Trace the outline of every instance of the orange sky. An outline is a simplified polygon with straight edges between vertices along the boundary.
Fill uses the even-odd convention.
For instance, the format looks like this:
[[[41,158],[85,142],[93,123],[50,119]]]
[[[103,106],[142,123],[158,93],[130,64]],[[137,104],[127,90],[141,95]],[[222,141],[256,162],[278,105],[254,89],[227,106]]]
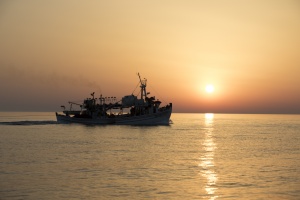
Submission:
[[[60,106],[70,100],[77,101],[82,100],[94,91],[99,95],[122,97],[131,93],[138,82],[137,72],[148,79],[148,90],[166,103],[173,102],[175,112],[212,112],[235,113],[300,113],[300,3],[296,0],[251,0],[247,1],[233,0],[172,0],[156,1],[124,0],[100,1],[58,0],[45,1],[31,0],[25,1],[5,0],[0,2],[0,111],[60,111]],[[216,90],[211,95],[205,92],[206,84],[213,84]]]

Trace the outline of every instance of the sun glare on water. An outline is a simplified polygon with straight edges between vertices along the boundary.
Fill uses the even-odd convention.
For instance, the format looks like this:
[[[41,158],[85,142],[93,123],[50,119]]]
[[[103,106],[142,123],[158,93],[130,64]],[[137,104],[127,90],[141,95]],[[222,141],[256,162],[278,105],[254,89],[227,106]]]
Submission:
[[[214,91],[214,86],[210,84],[208,85],[206,85],[205,89],[207,93],[213,93]]]

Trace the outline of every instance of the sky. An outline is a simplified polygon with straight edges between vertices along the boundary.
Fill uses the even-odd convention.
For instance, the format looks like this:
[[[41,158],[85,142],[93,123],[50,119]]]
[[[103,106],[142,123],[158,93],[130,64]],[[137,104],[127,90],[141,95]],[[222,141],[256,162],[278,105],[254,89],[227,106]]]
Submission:
[[[284,113],[300,114],[300,1],[293,0],[141,0],[82,1],[78,0],[28,0],[24,1],[12,0],[1,0],[0,8],[0,111],[61,111],[60,105],[67,105],[68,101],[81,102],[93,92],[97,95],[120,97],[133,93],[139,80],[137,75],[138,71],[148,82],[147,90],[165,104],[173,102],[173,112],[200,113]],[[208,93],[204,88],[209,84],[214,85],[214,92]]]

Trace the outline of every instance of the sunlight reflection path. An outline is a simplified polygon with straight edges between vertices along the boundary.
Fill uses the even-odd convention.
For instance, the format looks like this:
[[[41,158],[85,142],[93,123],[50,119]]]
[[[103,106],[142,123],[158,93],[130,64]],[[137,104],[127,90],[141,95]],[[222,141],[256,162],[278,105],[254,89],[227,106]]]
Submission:
[[[201,175],[206,178],[206,182],[205,189],[210,200],[214,200],[218,197],[215,193],[217,189],[216,187],[216,183],[218,178],[216,173],[214,170],[214,152],[216,148],[216,144],[214,143],[213,136],[213,124],[214,114],[210,113],[206,113],[205,116],[205,137],[204,141],[202,145],[204,152],[200,159],[201,161],[199,165],[201,168]]]

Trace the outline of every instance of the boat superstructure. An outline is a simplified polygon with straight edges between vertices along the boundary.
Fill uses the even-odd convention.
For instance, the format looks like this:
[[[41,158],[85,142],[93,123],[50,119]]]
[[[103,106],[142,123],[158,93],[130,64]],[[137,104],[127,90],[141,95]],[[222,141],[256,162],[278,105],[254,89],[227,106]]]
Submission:
[[[103,97],[101,93],[100,98],[95,98],[95,94],[94,92],[91,94],[92,98],[88,98],[84,100],[82,104],[75,103],[69,101],[70,107],[69,111],[64,108],[63,114],[56,113],[57,122],[64,123],[100,124],[113,124],[136,125],[168,125],[170,122],[170,118],[172,111],[172,102],[166,105],[161,107],[161,102],[153,96],[151,97],[147,97],[150,93],[146,91],[147,85],[147,79],[142,79],[138,73],[140,89],[140,98],[134,94],[123,96],[120,101],[115,97]],[[80,107],[80,110],[73,110],[71,105],[76,105]]]

